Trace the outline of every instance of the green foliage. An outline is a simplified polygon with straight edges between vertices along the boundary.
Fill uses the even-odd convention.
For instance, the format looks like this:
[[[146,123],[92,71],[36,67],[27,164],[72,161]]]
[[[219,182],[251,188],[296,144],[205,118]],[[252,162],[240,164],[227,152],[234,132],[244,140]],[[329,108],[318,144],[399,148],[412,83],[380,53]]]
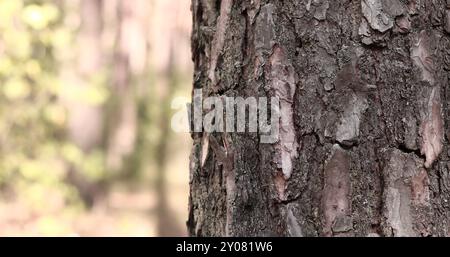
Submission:
[[[67,139],[67,110],[61,100],[65,88],[62,82],[59,67],[60,63],[71,57],[66,52],[73,48],[75,29],[64,24],[64,14],[54,1],[48,0],[35,1],[17,0],[0,0],[0,190],[0,201],[4,202],[13,199],[19,200],[27,205],[30,210],[40,213],[48,213],[57,202],[65,212],[81,211],[83,206],[76,188],[67,181],[68,170],[74,168],[83,172],[89,181],[100,181],[104,176],[104,154],[100,150],[85,154]],[[103,78],[95,78],[94,84],[98,85],[84,92],[71,92],[76,96],[94,104],[100,104],[106,100],[108,93],[101,85]],[[42,222],[44,228],[55,227],[45,218]]]

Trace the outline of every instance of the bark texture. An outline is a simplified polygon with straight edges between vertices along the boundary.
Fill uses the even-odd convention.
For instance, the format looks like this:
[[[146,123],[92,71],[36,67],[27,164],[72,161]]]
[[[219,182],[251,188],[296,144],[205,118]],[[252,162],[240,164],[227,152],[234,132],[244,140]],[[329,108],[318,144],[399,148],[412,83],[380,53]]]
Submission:
[[[192,133],[194,141],[191,157],[190,173],[190,212],[188,227],[191,235],[202,236],[448,236],[450,227],[449,124],[450,14],[450,1],[440,0],[254,0],[250,1],[224,0],[218,1],[192,0],[193,19],[192,50],[195,66],[194,89],[202,89],[203,96],[280,97],[281,111],[287,118],[281,125],[279,140],[273,144],[260,144],[258,133]],[[281,160],[287,160],[289,167],[280,168]]]

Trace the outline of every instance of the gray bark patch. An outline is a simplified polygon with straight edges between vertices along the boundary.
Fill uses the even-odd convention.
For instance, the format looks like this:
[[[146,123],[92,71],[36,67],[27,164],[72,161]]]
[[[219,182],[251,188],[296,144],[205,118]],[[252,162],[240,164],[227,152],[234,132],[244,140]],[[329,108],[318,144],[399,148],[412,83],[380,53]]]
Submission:
[[[349,172],[350,166],[350,160],[348,155],[345,150],[338,145],[334,145],[332,151],[330,160],[325,164],[324,175],[324,182],[323,197],[322,201],[323,205],[324,223],[323,231],[325,235],[331,236],[333,233],[344,232],[351,229],[351,222],[348,221],[348,216],[351,214],[350,187],[351,189]]]
[[[413,154],[402,153],[400,150],[395,149],[387,152],[388,160],[383,172],[385,179],[385,185],[383,201],[384,203],[383,207],[386,220],[386,226],[384,230],[386,235],[401,236],[417,236],[416,225],[413,221],[417,220],[416,207],[418,205],[426,205],[429,198],[428,191],[428,177],[425,170],[422,168],[423,164],[422,160],[418,158]]]
[[[431,55],[431,51],[430,40],[434,40],[431,38],[424,29],[417,37],[414,44],[411,48],[411,57],[416,65],[420,70],[422,74],[422,80],[429,82],[432,86],[435,82],[434,73],[434,63]]]
[[[355,94],[352,98],[343,115],[337,129],[336,135],[336,139],[339,143],[344,144],[352,144],[359,137],[360,129],[361,117],[363,113],[368,107],[367,100],[362,97]]]
[[[225,35],[227,31],[230,17],[230,13],[233,5],[233,0],[222,0],[220,10],[220,16],[218,17],[216,31],[212,44],[211,53],[211,59],[209,71],[208,76],[214,88],[217,82],[215,73],[216,71],[218,59],[221,52],[224,46],[225,40]]]
[[[270,69],[269,80],[271,84],[271,87],[276,97],[278,97],[280,101],[280,125],[279,140],[275,146],[278,156],[276,162],[282,170],[285,179],[289,179],[291,175],[293,167],[293,161],[297,156],[297,151],[298,145],[295,131],[293,115],[293,100],[296,89],[297,76],[293,67],[285,55],[284,50],[276,45],[270,58]]]
[[[441,112],[441,106],[439,88],[434,87],[431,93],[428,101],[426,115],[423,120],[421,130],[422,138],[421,153],[425,154],[426,158],[425,167],[429,168],[432,164],[438,157],[442,151],[443,146],[442,143],[444,135],[444,125]]]
[[[392,17],[384,10],[383,1],[377,0],[362,0],[361,3],[362,12],[367,21],[374,30],[378,30],[380,32],[384,32],[388,30],[393,27],[394,21]]]

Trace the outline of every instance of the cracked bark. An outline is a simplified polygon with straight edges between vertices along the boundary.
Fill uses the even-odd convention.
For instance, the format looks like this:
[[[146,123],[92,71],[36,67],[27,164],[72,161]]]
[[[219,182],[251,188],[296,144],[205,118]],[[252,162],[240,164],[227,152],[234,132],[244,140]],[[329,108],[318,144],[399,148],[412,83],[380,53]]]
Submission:
[[[450,70],[449,5],[443,0],[418,1],[383,0],[337,1],[318,0],[250,1],[219,1],[207,6],[206,1],[192,0],[193,17],[192,52],[195,65],[194,88],[202,89],[204,96],[219,96],[260,97],[280,96],[288,117],[281,140],[273,144],[260,144],[258,133],[229,133],[227,142],[233,149],[233,157],[224,162],[223,155],[212,149],[201,133],[193,133],[194,142],[191,158],[189,232],[195,236],[431,236],[448,236],[450,226],[449,192],[450,188],[449,142],[450,136],[448,99],[450,95],[448,79]],[[225,173],[231,166],[233,170],[233,193],[228,188]],[[290,159],[289,169],[283,171],[279,164],[282,157]],[[217,142],[224,142],[225,134],[213,133]]]

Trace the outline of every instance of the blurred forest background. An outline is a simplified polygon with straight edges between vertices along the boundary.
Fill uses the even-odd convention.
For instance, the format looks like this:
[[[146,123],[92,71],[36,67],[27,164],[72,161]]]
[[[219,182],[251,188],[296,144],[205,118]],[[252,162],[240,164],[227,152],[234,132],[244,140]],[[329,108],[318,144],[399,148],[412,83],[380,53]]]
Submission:
[[[186,235],[185,222],[187,218],[189,134],[174,134],[170,128],[171,100],[177,96],[189,96],[191,85],[190,30],[191,29],[190,0],[0,0],[0,236],[157,236]]]

